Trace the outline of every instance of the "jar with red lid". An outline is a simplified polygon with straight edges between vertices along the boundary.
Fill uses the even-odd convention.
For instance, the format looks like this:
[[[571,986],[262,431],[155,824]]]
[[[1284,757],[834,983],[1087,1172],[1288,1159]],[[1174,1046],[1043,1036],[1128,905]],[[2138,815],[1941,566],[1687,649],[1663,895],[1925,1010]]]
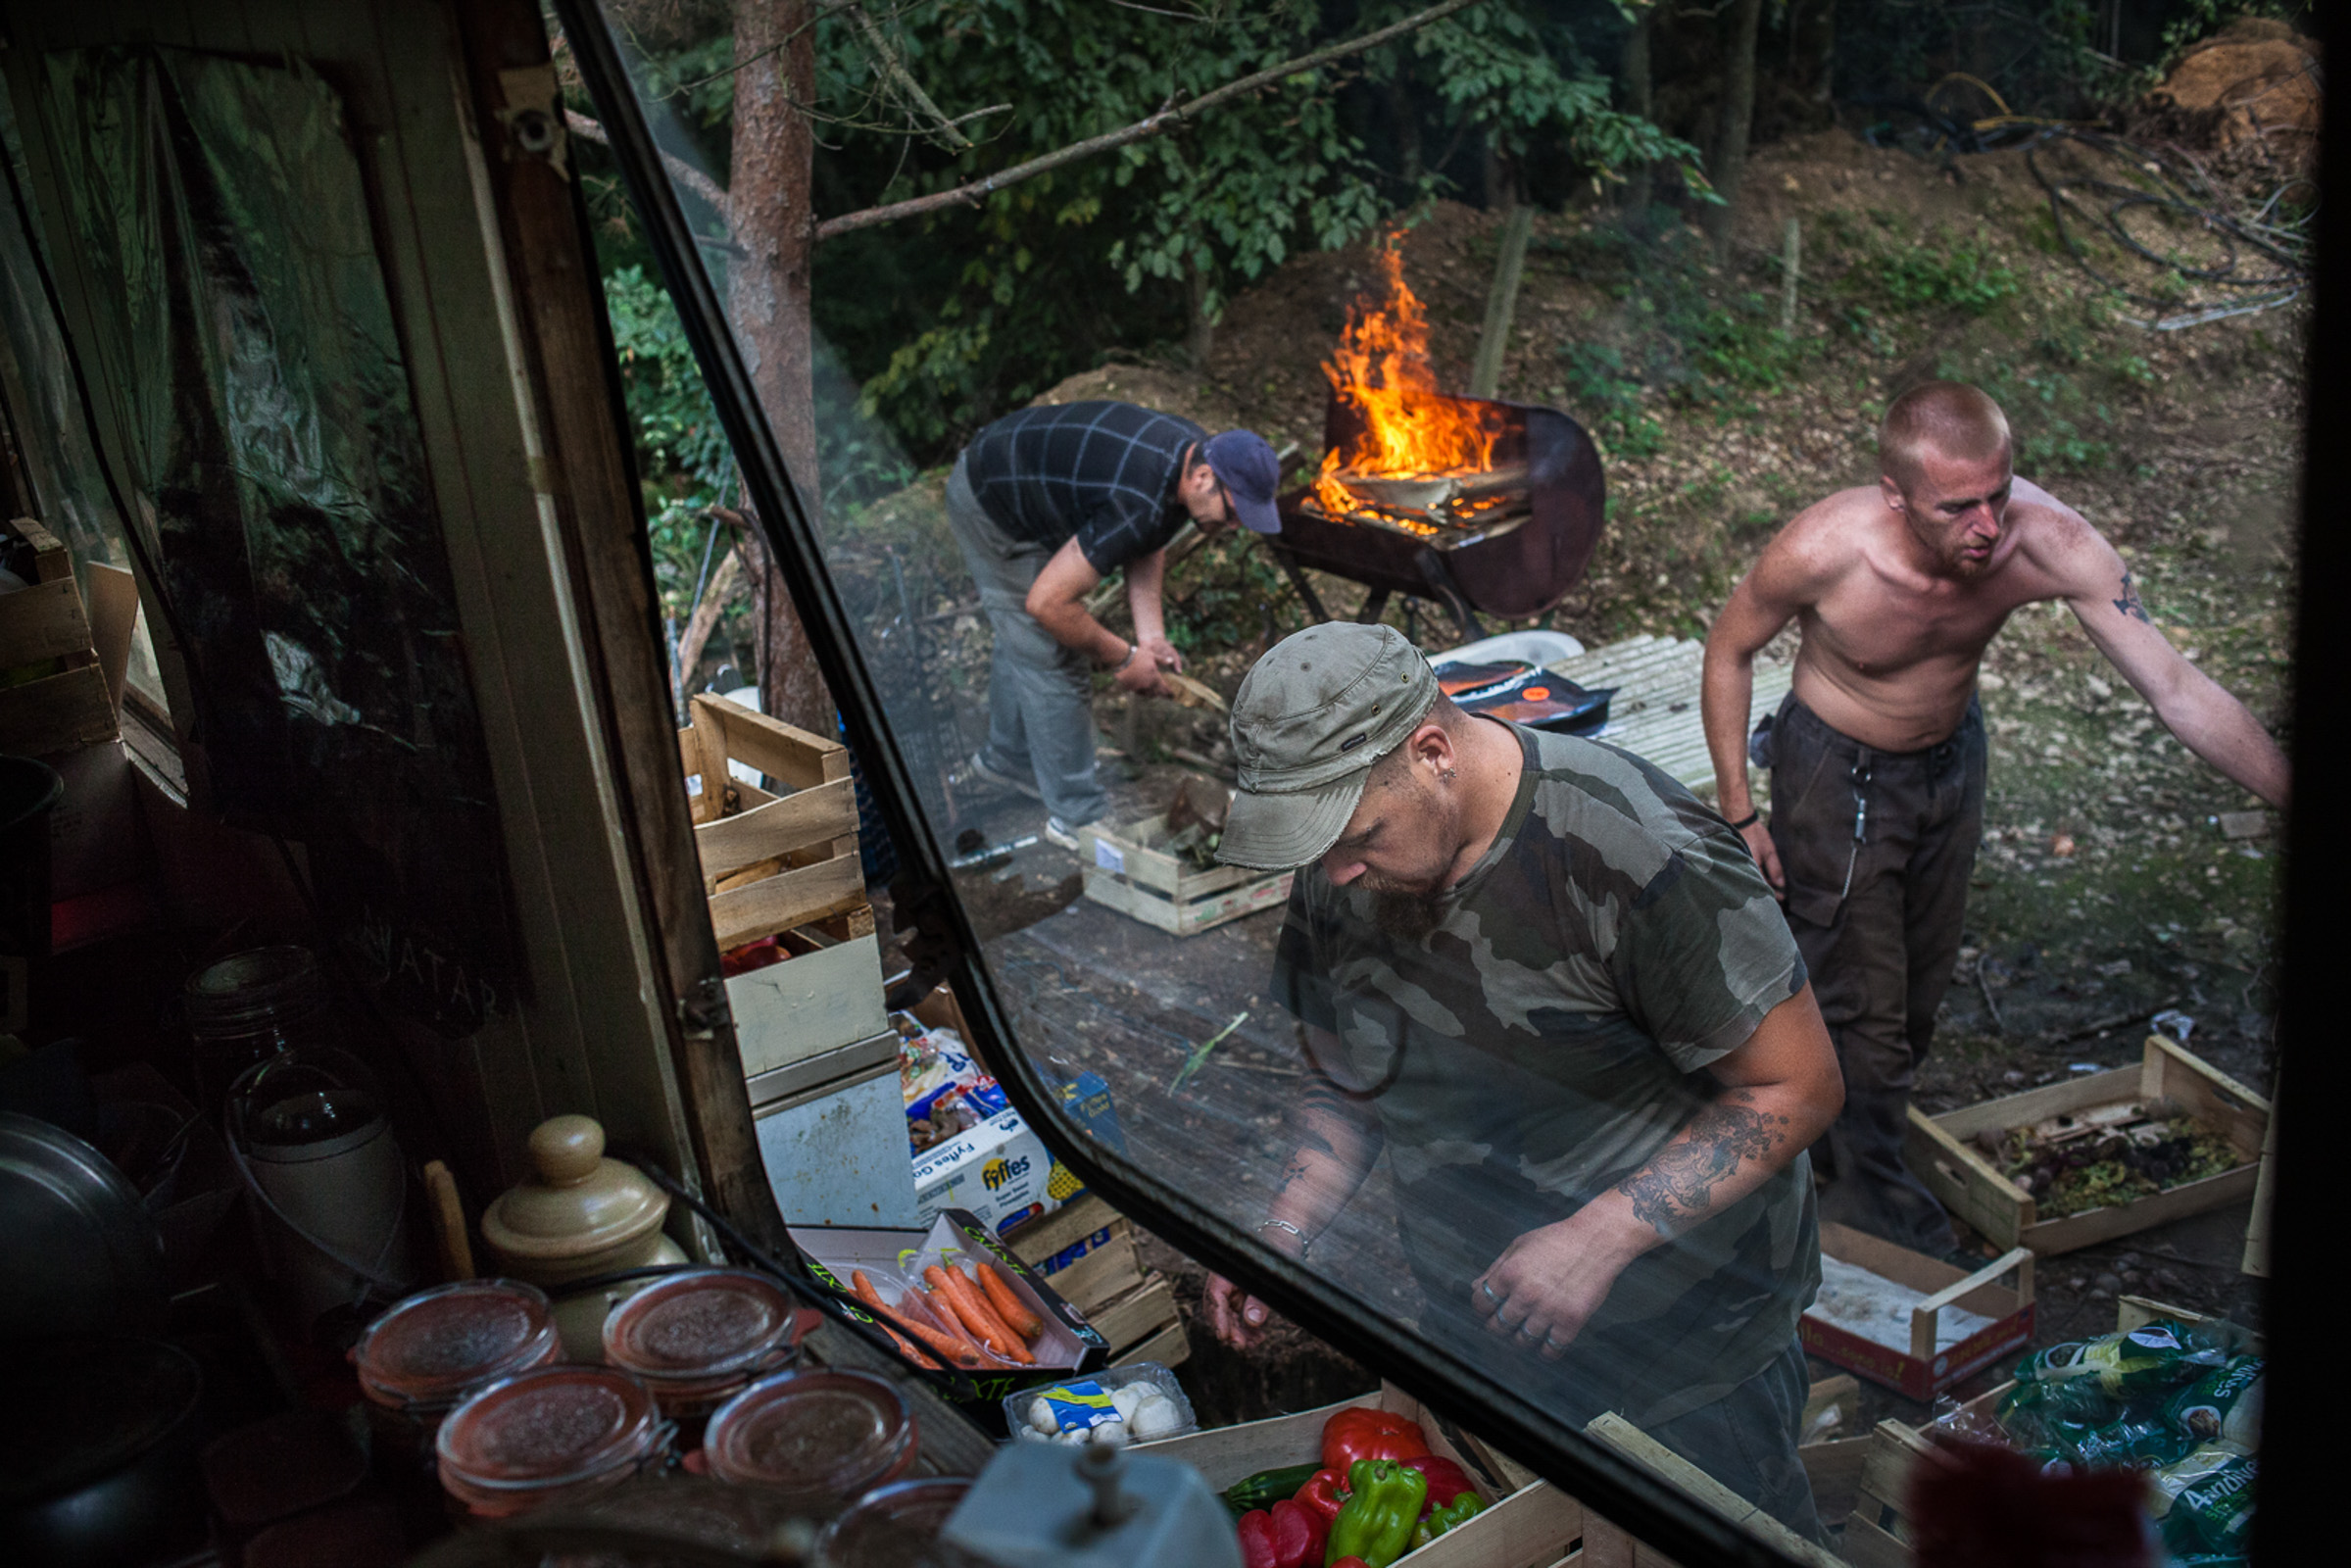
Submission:
[[[822,1533],[815,1547],[815,1568],[895,1568],[923,1560],[923,1550],[933,1544],[971,1486],[970,1479],[935,1477],[896,1482],[871,1489]]]
[[[562,1348],[549,1298],[533,1286],[511,1280],[473,1279],[408,1296],[374,1320],[349,1353],[363,1391],[379,1417],[376,1428],[398,1446],[426,1453],[441,1418],[474,1392],[491,1382],[560,1360]]]
[[[439,1479],[451,1501],[472,1518],[500,1518],[583,1500],[666,1462],[672,1433],[649,1388],[630,1374],[607,1367],[553,1365],[507,1378],[475,1393],[445,1418],[434,1441]]]
[[[828,1500],[838,1504],[906,1474],[919,1451],[916,1427],[906,1399],[886,1378],[841,1367],[789,1371],[754,1384],[719,1408],[709,1421],[703,1452],[709,1472],[724,1481],[771,1487],[819,1506]]]
[[[757,1379],[784,1369],[797,1358],[799,1340],[808,1325],[780,1287],[768,1277],[747,1270],[703,1267],[667,1275],[613,1304],[604,1322],[602,1336],[605,1362],[640,1377],[653,1391],[665,1416],[679,1424],[689,1446],[711,1411]]]

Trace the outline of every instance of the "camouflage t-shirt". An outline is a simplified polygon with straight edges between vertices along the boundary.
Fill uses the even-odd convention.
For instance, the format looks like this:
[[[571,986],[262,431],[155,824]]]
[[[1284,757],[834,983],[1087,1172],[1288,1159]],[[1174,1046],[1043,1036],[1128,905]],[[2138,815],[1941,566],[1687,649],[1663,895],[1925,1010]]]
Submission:
[[[1469,1285],[1517,1235],[1563,1218],[1643,1164],[1721,1089],[1704,1067],[1745,1042],[1770,1010],[1802,988],[1807,973],[1777,904],[1737,834],[1654,766],[1605,744],[1513,727],[1526,752],[1520,790],[1491,851],[1441,900],[1441,923],[1416,942],[1376,926],[1371,896],[1310,868],[1298,875],[1276,959],[1275,992],[1300,1019],[1339,1037],[1341,1060],[1312,1063],[1349,1094],[1374,1096],[1396,1184],[1402,1242],[1433,1307],[1455,1331],[1471,1327]],[[1638,1422],[1663,1421],[1712,1401],[1785,1352],[1820,1277],[1808,1160],[1801,1153],[1750,1195],[1630,1265],[1559,1367],[1593,1412],[1612,1407]]]

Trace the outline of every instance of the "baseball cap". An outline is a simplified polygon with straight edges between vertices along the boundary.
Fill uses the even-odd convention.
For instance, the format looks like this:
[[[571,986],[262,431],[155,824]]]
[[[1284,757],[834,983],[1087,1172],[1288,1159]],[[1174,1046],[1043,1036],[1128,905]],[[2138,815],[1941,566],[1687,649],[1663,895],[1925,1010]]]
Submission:
[[[1330,850],[1354,812],[1372,765],[1405,741],[1439,697],[1439,683],[1427,661],[1407,639],[1392,627],[1339,622],[1314,625],[1282,641],[1259,660],[1245,679],[1232,707],[1231,735],[1239,762],[1239,791],[1228,813],[1217,853],[1219,860],[1251,868],[1280,869],[1309,864]]]
[[[1253,431],[1234,429],[1213,436],[1203,445],[1203,456],[1227,493],[1237,520],[1252,532],[1275,535],[1281,531],[1281,519],[1274,500],[1280,477],[1280,462],[1270,445]]]

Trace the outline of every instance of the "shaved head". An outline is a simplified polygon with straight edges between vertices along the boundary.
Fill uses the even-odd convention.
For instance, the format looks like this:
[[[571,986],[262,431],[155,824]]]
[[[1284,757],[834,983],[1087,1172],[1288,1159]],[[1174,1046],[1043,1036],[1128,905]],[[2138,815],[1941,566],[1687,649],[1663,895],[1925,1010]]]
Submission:
[[[1913,387],[1896,398],[1887,411],[1880,430],[1881,471],[1906,493],[1916,488],[1923,474],[1922,463],[1930,454],[1964,463],[1989,462],[2010,452],[2011,440],[2007,420],[1997,403],[1976,386],[1950,381],[1932,381]]]

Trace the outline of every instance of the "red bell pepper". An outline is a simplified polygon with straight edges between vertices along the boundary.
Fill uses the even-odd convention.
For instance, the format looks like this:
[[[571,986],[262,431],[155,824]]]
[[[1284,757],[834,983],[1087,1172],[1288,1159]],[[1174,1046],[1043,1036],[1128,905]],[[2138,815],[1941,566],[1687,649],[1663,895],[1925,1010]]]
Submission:
[[[1327,1568],[1369,1568],[1368,1564],[1359,1556],[1350,1555],[1339,1559]]]
[[[1270,1512],[1270,1530],[1275,1552],[1275,1568],[1321,1568],[1330,1523],[1293,1499],[1285,1499],[1275,1503]]]
[[[1331,1416],[1323,1431],[1322,1457],[1325,1465],[1345,1473],[1358,1460],[1407,1460],[1430,1453],[1421,1427],[1394,1413],[1373,1408],[1351,1407]]]
[[[1462,1494],[1475,1490],[1467,1475],[1455,1461],[1434,1455],[1425,1455],[1401,1460],[1409,1467],[1419,1470],[1428,1477],[1428,1505],[1431,1510],[1446,1507]]]
[[[1269,1510],[1249,1510],[1235,1525],[1246,1568],[1320,1568],[1330,1523],[1292,1499],[1281,1499]]]
[[[1324,1469],[1317,1472],[1297,1494],[1294,1500],[1320,1519],[1326,1531],[1343,1507],[1350,1493],[1343,1471],[1336,1469]]]
[[[1235,1524],[1245,1568],[1275,1568],[1276,1558],[1271,1530],[1270,1514],[1265,1510],[1249,1510]]]

